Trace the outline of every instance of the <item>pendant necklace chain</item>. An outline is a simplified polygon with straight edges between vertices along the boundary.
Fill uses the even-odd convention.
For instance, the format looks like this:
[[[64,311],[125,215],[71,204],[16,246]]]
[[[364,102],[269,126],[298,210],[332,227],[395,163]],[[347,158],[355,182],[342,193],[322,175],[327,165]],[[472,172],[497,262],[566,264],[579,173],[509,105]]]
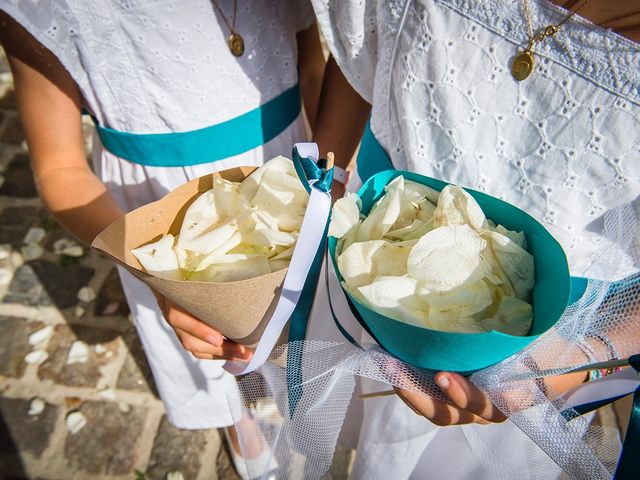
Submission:
[[[241,35],[235,31],[237,15],[237,0],[234,0],[233,5],[233,15],[231,24],[230,24],[216,0],[212,0],[212,3],[219,13],[227,27],[229,28],[230,32],[227,42],[229,49],[234,56],[239,57],[244,53],[244,41]]]
[[[545,27],[535,34],[533,29],[531,16],[528,3],[528,0],[523,0],[523,10],[528,28],[530,41],[526,49],[518,54],[513,61],[511,67],[511,71],[514,78],[519,81],[524,80],[529,77],[533,69],[534,63],[534,47],[537,43],[541,43],[548,37],[554,37],[559,30],[561,26],[586,5],[591,0],[584,0],[573,10],[558,24],[551,24]]]

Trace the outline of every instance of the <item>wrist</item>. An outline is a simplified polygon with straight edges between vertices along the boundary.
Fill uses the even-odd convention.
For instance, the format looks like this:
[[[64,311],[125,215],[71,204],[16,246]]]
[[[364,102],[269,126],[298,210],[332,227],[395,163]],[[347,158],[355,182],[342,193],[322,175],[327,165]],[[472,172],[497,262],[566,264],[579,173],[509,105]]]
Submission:
[[[348,184],[350,177],[350,171],[343,168],[335,164],[333,168],[334,174],[333,181],[343,185],[344,187]]]

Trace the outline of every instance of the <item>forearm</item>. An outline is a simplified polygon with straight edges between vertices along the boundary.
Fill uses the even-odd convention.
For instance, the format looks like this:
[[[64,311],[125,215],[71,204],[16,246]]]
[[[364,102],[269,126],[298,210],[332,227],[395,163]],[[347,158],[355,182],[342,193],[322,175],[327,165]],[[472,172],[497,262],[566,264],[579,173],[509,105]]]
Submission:
[[[44,204],[65,227],[80,239],[89,244],[100,231],[123,213],[103,184],[92,172],[87,162],[81,125],[81,95],[75,82],[53,54],[41,46],[28,32],[6,15],[0,12],[0,20],[4,26],[0,31],[0,41],[5,49],[13,75],[19,111],[29,149],[35,180]]]
[[[330,57],[326,67],[314,133],[314,140],[319,146],[321,153],[325,154],[329,151],[334,152],[336,165],[346,169],[354,154],[360,141],[371,107],[351,86],[343,75],[334,59]]]
[[[124,213],[103,184],[88,168],[62,167],[48,170],[36,176],[36,182],[43,202],[47,208],[60,223],[73,234],[87,244],[91,244],[94,238],[107,226]]]

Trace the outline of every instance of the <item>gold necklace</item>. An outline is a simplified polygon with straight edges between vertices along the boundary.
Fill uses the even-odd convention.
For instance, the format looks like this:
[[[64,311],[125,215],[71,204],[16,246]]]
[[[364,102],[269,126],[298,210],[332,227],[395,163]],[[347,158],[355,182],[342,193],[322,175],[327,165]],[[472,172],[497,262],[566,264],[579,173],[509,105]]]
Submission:
[[[528,27],[530,40],[526,49],[518,54],[514,59],[511,66],[511,71],[514,78],[519,81],[524,80],[529,77],[533,69],[534,63],[534,47],[536,43],[540,43],[548,37],[554,37],[562,25],[587,4],[590,0],[585,0],[558,24],[551,24],[541,29],[538,33],[534,35],[532,24],[531,17],[527,0],[523,0],[523,8],[524,14]]]
[[[239,57],[244,53],[244,41],[241,35],[235,31],[235,28],[237,16],[237,0],[234,0],[233,7],[233,14],[232,23],[230,24],[216,0],[212,0],[214,6],[218,11],[230,31],[230,34],[227,40],[227,43],[230,51],[234,56]]]

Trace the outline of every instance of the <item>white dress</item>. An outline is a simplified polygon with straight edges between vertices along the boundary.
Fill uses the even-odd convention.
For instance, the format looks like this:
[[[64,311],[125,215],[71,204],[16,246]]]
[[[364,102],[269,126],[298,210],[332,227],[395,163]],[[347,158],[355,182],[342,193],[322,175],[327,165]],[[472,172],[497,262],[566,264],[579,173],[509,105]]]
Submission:
[[[304,0],[274,1],[237,1],[236,31],[244,37],[245,51],[241,58],[232,57],[227,45],[228,27],[210,0],[58,0],[43,2],[35,0],[0,0],[0,7],[27,29],[38,41],[55,54],[79,86],[86,107],[102,125],[120,131],[136,133],[161,133],[190,131],[222,122],[254,109],[295,85],[298,79],[296,33],[314,22],[313,9]],[[179,428],[210,428],[233,424],[229,408],[236,395],[235,378],[222,369],[223,361],[197,360],[183,349],[172,329],[166,324],[149,289],[129,274],[120,269],[124,289],[160,394],[172,423]],[[261,165],[264,161],[281,154],[289,156],[294,142],[306,140],[304,119],[301,113],[296,120],[280,134],[266,144],[239,155],[213,163],[182,167],[152,167],[136,164],[116,157],[102,148],[98,138],[94,138],[93,163],[94,170],[124,210],[129,211],[159,198],[179,185],[210,172],[240,165]],[[233,14],[233,1],[223,0],[218,2],[230,24]]]
[[[398,169],[414,171],[494,195],[522,208],[544,224],[565,248],[573,276],[596,273],[602,279],[619,279],[640,269],[636,258],[620,244],[604,235],[604,213],[624,204],[638,205],[640,186],[640,45],[575,16],[552,38],[536,47],[536,69],[526,81],[516,82],[510,74],[510,60],[528,44],[529,36],[521,0],[405,0],[344,2],[336,0],[313,0],[318,22],[332,52],[350,84],[372,105],[371,129]],[[561,470],[510,422],[497,425],[438,428],[418,417],[395,397],[364,401],[364,416],[352,478],[472,478],[555,478]],[[529,1],[534,30],[562,20],[567,12],[545,0]],[[389,387],[364,380],[363,390],[384,390]],[[502,464],[487,461],[493,452],[501,452]],[[600,254],[605,248],[610,254],[603,263]]]

